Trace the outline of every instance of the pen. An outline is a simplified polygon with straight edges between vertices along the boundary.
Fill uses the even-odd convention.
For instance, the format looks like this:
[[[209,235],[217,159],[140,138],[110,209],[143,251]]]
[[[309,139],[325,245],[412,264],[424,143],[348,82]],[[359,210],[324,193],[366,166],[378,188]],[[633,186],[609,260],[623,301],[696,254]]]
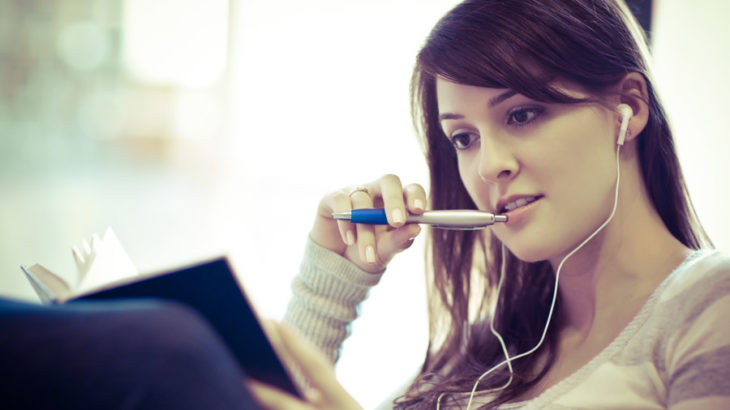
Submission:
[[[507,222],[507,216],[503,215],[496,215],[487,212],[474,210],[435,210],[433,211],[426,211],[420,215],[408,215],[406,219],[406,223],[416,223],[429,224],[436,228],[460,230],[475,230],[480,229],[498,222]],[[386,214],[384,209],[353,209],[355,210],[345,212],[333,213],[332,217],[337,220],[343,220],[350,221],[354,223],[375,224],[384,225],[388,224]]]

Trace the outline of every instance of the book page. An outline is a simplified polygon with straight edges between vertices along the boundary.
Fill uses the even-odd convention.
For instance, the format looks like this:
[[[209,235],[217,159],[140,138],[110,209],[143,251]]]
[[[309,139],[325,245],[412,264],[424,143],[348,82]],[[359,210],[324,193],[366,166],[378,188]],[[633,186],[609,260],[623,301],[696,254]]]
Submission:
[[[34,289],[38,295],[42,303],[47,304],[55,303],[70,296],[71,289],[66,281],[39,264],[35,264],[30,267],[21,266],[21,268],[26,275]]]
[[[91,262],[85,268],[88,270],[79,272],[80,281],[72,293],[77,294],[84,293],[111,283],[132,277],[138,276],[138,272],[111,228],[107,228],[103,236],[100,240],[94,240],[88,254],[84,255],[86,260]]]

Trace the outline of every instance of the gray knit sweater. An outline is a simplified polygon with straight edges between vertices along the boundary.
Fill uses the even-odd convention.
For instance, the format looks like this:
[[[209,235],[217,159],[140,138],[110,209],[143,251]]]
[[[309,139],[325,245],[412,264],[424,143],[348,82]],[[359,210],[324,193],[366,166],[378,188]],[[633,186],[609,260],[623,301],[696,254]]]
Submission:
[[[596,408],[603,409],[730,408],[730,306],[730,258],[715,250],[696,251],[663,281],[636,316],[614,341],[586,365],[533,400],[502,406],[505,408],[556,409]],[[378,283],[382,275],[364,272],[343,258],[308,241],[300,273],[293,282],[293,295],[284,320],[300,330],[306,337],[323,350],[333,363],[339,358],[340,347],[349,334],[349,325],[358,315],[358,306],[367,296],[369,289]],[[445,400],[442,407],[447,409],[454,400]],[[481,397],[474,404],[483,403],[486,398]]]

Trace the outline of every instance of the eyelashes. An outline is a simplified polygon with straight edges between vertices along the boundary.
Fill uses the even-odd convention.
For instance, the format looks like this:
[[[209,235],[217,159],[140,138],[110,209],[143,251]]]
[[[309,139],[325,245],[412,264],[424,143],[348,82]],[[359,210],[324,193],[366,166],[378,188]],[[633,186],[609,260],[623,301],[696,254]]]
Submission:
[[[459,132],[452,135],[449,139],[453,147],[457,150],[465,150],[469,148],[478,137],[479,136],[472,132]]]
[[[515,128],[529,125],[545,112],[545,108],[538,106],[520,106],[514,108],[507,112],[506,117],[504,121],[506,126]],[[458,130],[447,137],[455,150],[465,150],[471,147],[479,138],[479,134],[471,130]]]
[[[527,125],[536,119],[540,115],[544,112],[544,108],[537,106],[524,106],[520,107],[516,107],[508,112],[507,117],[506,123],[509,125],[518,127]]]

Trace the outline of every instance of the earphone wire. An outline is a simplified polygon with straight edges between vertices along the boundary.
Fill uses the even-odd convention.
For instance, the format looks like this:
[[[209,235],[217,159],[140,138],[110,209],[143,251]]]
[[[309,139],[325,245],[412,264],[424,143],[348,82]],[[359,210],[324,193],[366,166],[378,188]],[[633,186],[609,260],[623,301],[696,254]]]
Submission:
[[[620,157],[619,159],[621,145],[617,143],[616,154],[616,165],[617,173],[614,196],[613,206],[610,214],[606,220],[590,235],[586,239],[563,258],[556,271],[552,301],[541,337],[537,344],[529,350],[513,357],[510,357],[502,337],[498,336],[501,345],[506,359],[482,374],[476,381],[471,391],[466,410],[470,410],[477,388],[482,379],[507,363],[510,373],[510,377],[507,383],[503,386],[486,392],[491,392],[503,390],[511,384],[514,375],[511,363],[513,361],[527,356],[533,353],[540,348],[545,339],[547,332],[553,313],[555,304],[557,297],[560,274],[563,264],[602,230],[613,218],[617,209],[620,180]],[[502,267],[496,296],[498,301],[505,269],[504,252],[504,244],[502,244]],[[493,320],[494,314],[490,319],[490,328],[493,333],[497,333],[493,326]],[[442,394],[438,397],[437,410],[439,410]],[[624,134],[626,130],[622,129],[620,134]],[[497,308],[495,303],[495,313]]]

